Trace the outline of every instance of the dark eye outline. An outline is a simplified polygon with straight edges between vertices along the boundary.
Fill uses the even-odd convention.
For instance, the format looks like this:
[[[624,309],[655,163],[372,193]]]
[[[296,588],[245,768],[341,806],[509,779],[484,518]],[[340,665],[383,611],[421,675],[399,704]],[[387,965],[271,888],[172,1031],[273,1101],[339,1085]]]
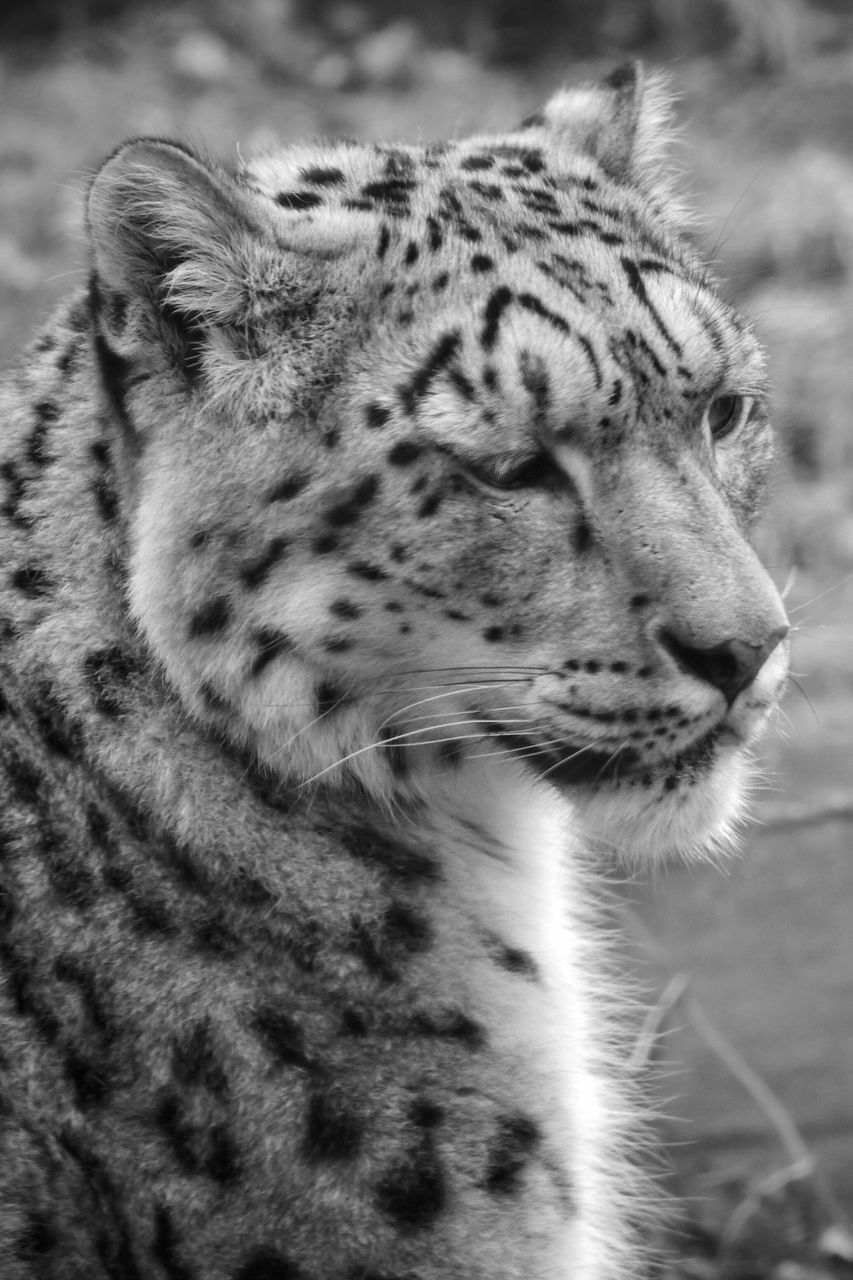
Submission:
[[[504,492],[541,487],[555,487],[557,481],[566,483],[554,460],[545,451],[534,454],[517,457],[498,457],[491,459],[474,461],[467,459],[462,462],[463,469],[471,478],[493,490]]]
[[[755,403],[755,397],[738,393],[730,393],[717,396],[709,402],[704,415],[704,421],[714,442],[718,442],[734,434],[748,419]],[[715,421],[714,411],[717,406],[725,406]]]

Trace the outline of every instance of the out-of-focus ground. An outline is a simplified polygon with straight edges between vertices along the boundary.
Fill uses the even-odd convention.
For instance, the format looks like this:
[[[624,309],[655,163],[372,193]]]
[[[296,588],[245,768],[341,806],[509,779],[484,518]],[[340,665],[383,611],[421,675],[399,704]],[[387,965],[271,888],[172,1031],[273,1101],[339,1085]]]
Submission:
[[[81,196],[98,160],[128,134],[186,138],[227,159],[273,141],[322,134],[417,139],[505,126],[526,115],[561,81],[590,78],[637,51],[669,61],[684,133],[675,155],[703,224],[701,238],[734,299],[753,316],[770,349],[783,454],[777,504],[765,534],[766,559],[779,586],[788,583],[796,676],[765,760],[766,786],[756,793],[756,817],[744,858],[725,867],[675,869],[650,889],[637,884],[626,889],[637,923],[636,970],[650,1000],[649,1037],[637,1052],[657,1079],[674,1188],[688,1199],[687,1223],[670,1280],[819,1280],[853,1273],[853,997],[853,234],[853,13],[846,0],[810,6],[797,0],[647,0],[632,7],[626,0],[543,0],[536,33],[515,0],[437,5],[431,23],[392,3],[318,3],[313,12],[282,0],[139,7],[35,0],[0,23],[0,363],[11,364],[40,315],[86,275]],[[572,44],[573,12],[584,39]],[[712,25],[725,13],[725,36]]]

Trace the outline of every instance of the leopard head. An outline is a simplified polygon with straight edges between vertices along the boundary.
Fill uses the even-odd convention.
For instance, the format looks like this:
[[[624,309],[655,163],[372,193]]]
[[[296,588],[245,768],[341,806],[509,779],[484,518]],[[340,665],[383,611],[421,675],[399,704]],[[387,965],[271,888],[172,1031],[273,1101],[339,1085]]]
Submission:
[[[647,854],[704,849],[725,834],[740,811],[752,746],[780,693],[787,667],[785,610],[750,541],[765,495],[772,451],[762,353],[747,324],[723,303],[686,242],[662,157],[668,132],[666,90],[633,66],[600,84],[563,92],[516,131],[430,147],[334,145],[277,150],[232,173],[174,144],[142,139],[117,151],[94,180],[89,201],[99,368],[123,463],[131,610],[178,697],[209,731],[228,737],[293,785],[361,786],[387,802],[425,793],[436,775],[478,757],[508,758],[565,793],[593,837]]]

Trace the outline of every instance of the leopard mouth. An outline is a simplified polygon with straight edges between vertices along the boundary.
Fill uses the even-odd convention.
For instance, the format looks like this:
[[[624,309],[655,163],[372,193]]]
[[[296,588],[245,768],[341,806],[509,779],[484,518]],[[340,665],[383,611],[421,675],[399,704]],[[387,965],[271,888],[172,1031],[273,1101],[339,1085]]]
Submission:
[[[527,739],[514,734],[508,750],[539,775],[546,778],[558,787],[615,787],[621,784],[641,783],[647,786],[658,780],[667,790],[672,790],[682,782],[695,783],[708,773],[715,762],[721,737],[721,725],[715,725],[689,745],[673,755],[660,757],[651,762],[643,758],[636,748],[626,745],[605,752],[588,744],[566,742],[557,753],[551,748],[540,748],[534,739]]]

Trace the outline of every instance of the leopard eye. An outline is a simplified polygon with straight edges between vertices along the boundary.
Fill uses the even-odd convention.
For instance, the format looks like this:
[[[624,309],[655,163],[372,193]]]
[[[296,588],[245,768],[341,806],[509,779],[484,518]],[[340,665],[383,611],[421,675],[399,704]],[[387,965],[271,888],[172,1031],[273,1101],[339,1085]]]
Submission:
[[[735,393],[718,397],[711,402],[706,411],[705,418],[712,437],[716,441],[722,440],[738,429],[747,418],[752,405],[752,399]]]
[[[491,488],[506,491],[537,487],[555,481],[557,474],[556,465],[546,453],[516,458],[498,458],[482,461],[475,464],[468,462],[466,468],[477,480]]]

